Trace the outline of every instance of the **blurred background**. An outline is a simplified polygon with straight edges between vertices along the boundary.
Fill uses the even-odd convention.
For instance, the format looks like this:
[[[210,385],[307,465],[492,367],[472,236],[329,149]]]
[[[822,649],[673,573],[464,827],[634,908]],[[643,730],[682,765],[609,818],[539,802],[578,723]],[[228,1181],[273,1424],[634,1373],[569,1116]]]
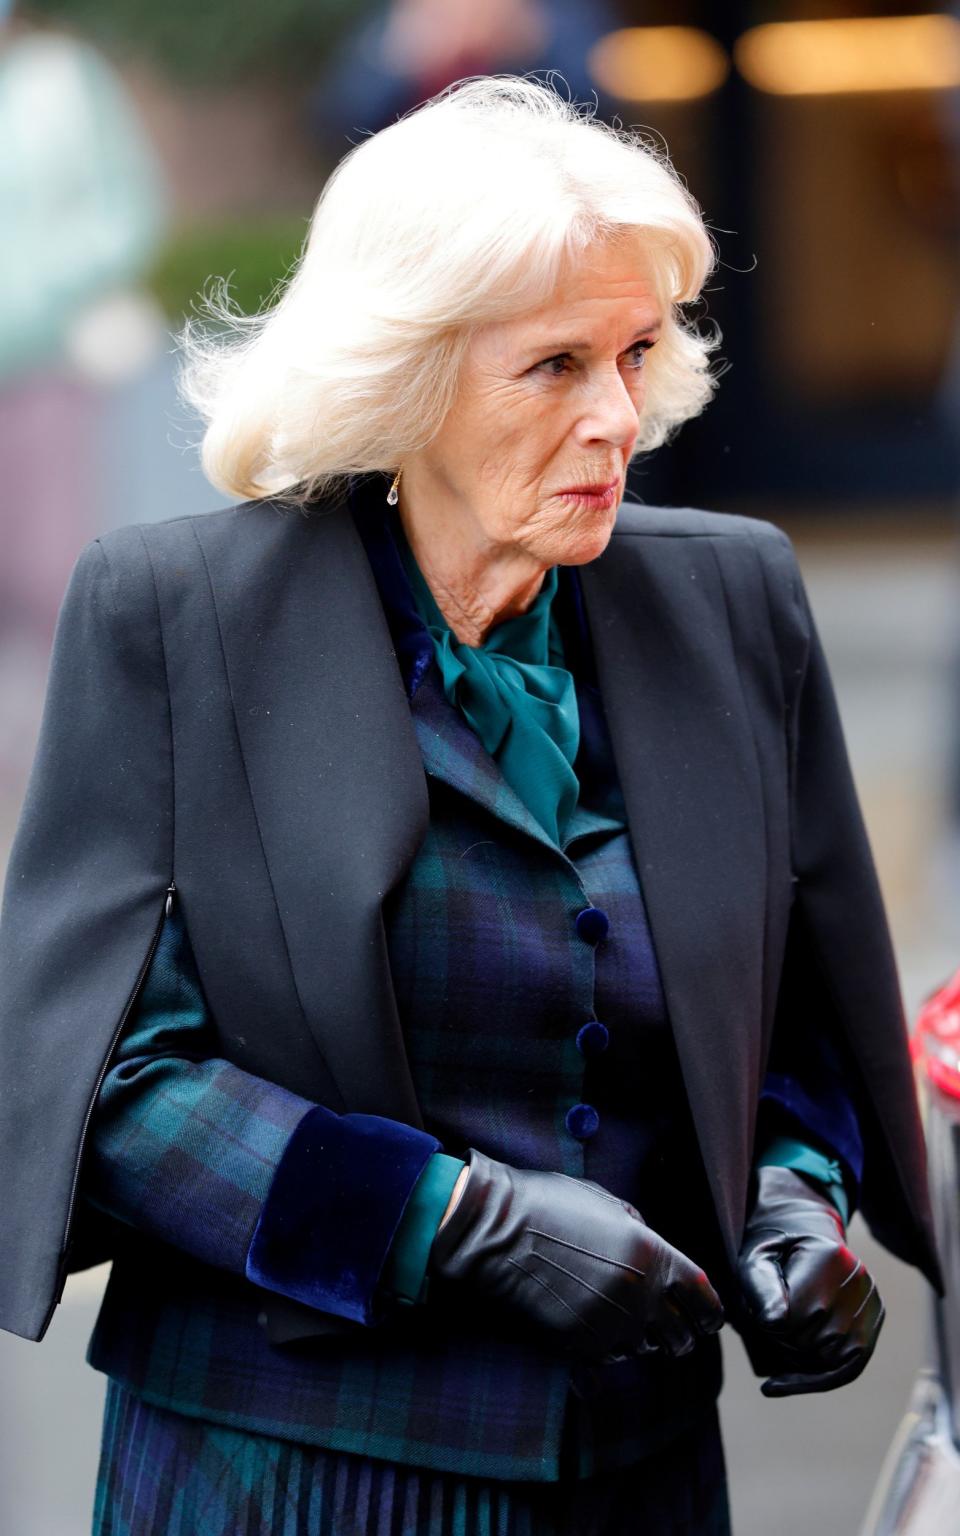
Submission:
[[[722,258],[701,310],[723,328],[723,385],[706,414],[634,470],[632,491],[647,501],[743,512],[773,519],[794,537],[831,662],[857,779],[889,909],[909,1013],[960,961],[960,8],[814,3],[645,4],[628,0],[242,0],[41,0],[23,9],[0,2],[0,869],[8,851],[34,748],[56,612],[77,551],[102,529],[224,506],[198,469],[199,425],[176,403],[174,334],[210,276],[230,276],[232,294],[247,311],[264,303],[295,261],[316,196],[348,147],[453,80],[475,73],[557,71],[559,87],[664,144],[715,232]],[[737,1536],[855,1533],[926,1344],[927,1285],[874,1243],[857,1217],[850,1238],[876,1276],[889,1318],[866,1376],[838,1393],[772,1402],[762,1399],[735,1338],[727,1341],[723,1413]],[[89,1529],[104,1382],[83,1361],[105,1276],[100,1269],[72,1279],[43,1347],[0,1335],[0,1533],[4,1536],[80,1536]]]

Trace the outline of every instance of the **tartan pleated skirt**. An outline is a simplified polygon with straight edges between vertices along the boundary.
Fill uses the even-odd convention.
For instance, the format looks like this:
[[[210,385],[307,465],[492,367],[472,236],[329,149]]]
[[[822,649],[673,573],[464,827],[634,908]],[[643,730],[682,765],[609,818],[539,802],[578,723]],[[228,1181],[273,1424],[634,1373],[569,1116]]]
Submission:
[[[693,1431],[649,1458],[587,1478],[555,1482],[499,1481],[416,1467],[232,1429],[150,1405],[109,1379],[92,1536],[731,1536],[725,1464],[716,1406]]]

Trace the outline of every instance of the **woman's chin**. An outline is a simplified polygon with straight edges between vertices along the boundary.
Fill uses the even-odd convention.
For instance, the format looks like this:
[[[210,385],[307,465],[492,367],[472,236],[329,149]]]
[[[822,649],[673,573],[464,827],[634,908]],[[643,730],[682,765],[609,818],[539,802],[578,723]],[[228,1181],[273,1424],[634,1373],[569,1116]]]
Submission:
[[[578,565],[585,564],[599,557],[606,548],[612,534],[616,519],[616,508],[599,516],[585,519],[583,527],[578,527],[566,543],[562,554],[558,555],[557,563],[568,565]]]

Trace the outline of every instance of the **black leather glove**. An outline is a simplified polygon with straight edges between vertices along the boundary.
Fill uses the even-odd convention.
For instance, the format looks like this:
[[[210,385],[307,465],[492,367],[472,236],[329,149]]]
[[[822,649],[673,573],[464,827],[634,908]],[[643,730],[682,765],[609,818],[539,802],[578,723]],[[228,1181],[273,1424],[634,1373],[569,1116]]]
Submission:
[[[831,1390],[854,1380],[864,1369],[874,1349],[886,1311],[866,1266],[846,1247],[844,1223],[832,1200],[795,1171],[777,1165],[756,1169],[757,1196],[746,1226],[739,1256],[739,1276],[745,1304],[759,1331],[775,1346],[768,1359],[777,1359],[776,1367],[763,1362],[763,1344],[754,1357],[757,1371],[774,1369],[778,1372],[760,1386],[763,1394],[770,1397]]]
[[[675,1357],[691,1350],[699,1334],[716,1332],[724,1321],[720,1300],[702,1269],[647,1227],[634,1207],[593,1182],[555,1172],[518,1169],[469,1148],[469,1171],[457,1205],[434,1237],[428,1271],[505,1302],[560,1337],[571,1354],[590,1363],[606,1363],[662,1347]]]

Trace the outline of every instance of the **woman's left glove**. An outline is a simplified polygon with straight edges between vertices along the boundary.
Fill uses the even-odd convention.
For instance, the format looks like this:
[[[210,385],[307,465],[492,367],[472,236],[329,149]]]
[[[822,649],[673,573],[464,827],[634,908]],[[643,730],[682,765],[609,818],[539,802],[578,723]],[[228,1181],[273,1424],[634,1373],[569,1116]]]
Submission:
[[[870,1273],[846,1245],[843,1221],[832,1201],[791,1169],[772,1165],[756,1169],[757,1197],[747,1222],[739,1256],[739,1275],[744,1301],[755,1323],[776,1343],[776,1359],[789,1368],[762,1383],[761,1392],[769,1397],[834,1389],[855,1379],[863,1371],[873,1351],[886,1312]]]

